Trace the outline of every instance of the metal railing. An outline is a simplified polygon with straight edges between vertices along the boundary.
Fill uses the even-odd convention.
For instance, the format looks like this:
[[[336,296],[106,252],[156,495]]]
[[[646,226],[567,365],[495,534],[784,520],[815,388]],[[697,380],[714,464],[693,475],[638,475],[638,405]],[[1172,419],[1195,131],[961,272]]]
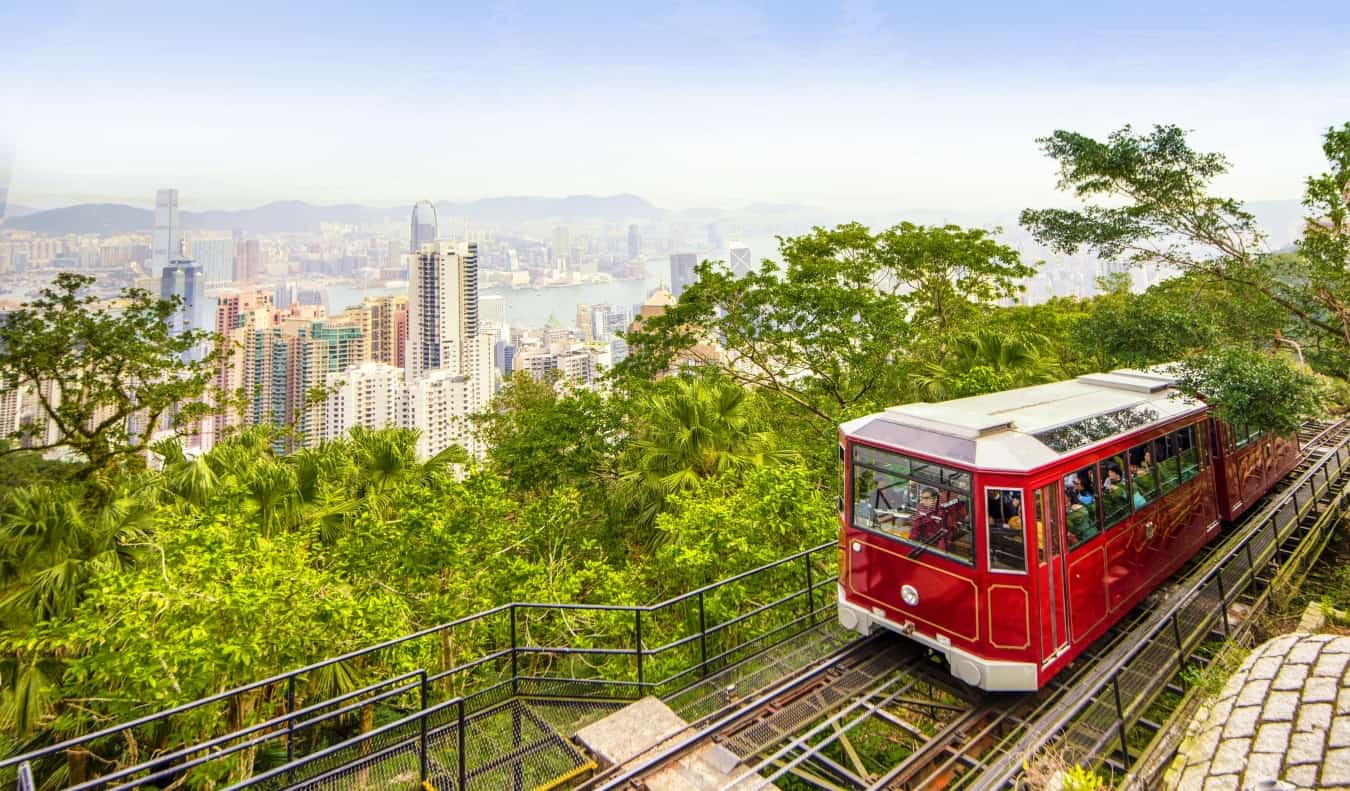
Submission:
[[[0,770],[21,785],[33,774],[45,777],[64,763],[68,788],[120,789],[174,781],[189,773],[266,785],[279,777],[287,785],[320,766],[325,773],[338,771],[334,756],[345,755],[365,767],[375,754],[419,754],[421,780],[448,762],[460,767],[448,781],[460,789],[471,768],[463,749],[463,719],[519,698],[630,701],[649,695],[667,697],[815,626],[833,612],[837,544],[831,541],[656,604],[617,605],[510,603],[2,760]],[[446,752],[442,737],[455,731],[461,744],[452,759],[429,757]],[[191,738],[169,738],[173,728],[193,734]],[[414,726],[427,732],[407,736],[398,729]],[[441,721],[452,708],[456,722]],[[391,719],[391,723],[374,727],[375,719]]]
[[[1297,477],[1289,487],[1230,538],[1157,609],[1129,642],[1119,645],[1075,689],[1071,697],[1037,720],[1036,727],[1000,750],[995,760],[983,762],[973,788],[994,789],[1010,785],[1026,759],[1056,739],[1066,761],[1091,762],[1118,749],[1127,768],[1133,759],[1129,735],[1156,696],[1206,639],[1215,634],[1232,637],[1228,608],[1243,595],[1262,570],[1280,564],[1279,550],[1296,530],[1325,530],[1348,507],[1343,492],[1334,488],[1350,466],[1350,436],[1340,436],[1324,456]]]

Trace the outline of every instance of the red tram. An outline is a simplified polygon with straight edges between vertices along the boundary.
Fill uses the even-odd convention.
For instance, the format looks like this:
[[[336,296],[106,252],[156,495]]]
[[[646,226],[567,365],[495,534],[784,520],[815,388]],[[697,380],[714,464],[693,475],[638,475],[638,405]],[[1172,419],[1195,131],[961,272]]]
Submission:
[[[985,690],[1037,690],[1218,533],[1219,524],[1238,517],[1297,463],[1297,439],[1251,433],[1214,420],[1203,403],[1180,397],[1168,375],[1155,371],[1120,370],[1061,382],[938,403],[908,404],[843,424],[839,437],[847,493],[841,504],[839,618],[844,627],[866,634],[878,624],[945,654],[954,676]]]

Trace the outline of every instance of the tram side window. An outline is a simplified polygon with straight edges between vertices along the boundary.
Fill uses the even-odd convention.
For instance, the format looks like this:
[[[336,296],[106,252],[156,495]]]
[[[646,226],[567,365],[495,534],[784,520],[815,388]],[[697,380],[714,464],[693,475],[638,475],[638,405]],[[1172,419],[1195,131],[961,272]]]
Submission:
[[[1174,434],[1179,452],[1180,481],[1184,483],[1192,479],[1198,475],[1206,456],[1205,447],[1205,424],[1186,426]]]
[[[1096,469],[1090,466],[1066,477],[1064,481],[1069,549],[1073,548],[1101,533],[1098,497],[1099,491],[1096,482]]]
[[[1157,449],[1154,442],[1145,442],[1131,449],[1127,455],[1129,466],[1129,476],[1132,488],[1131,506],[1136,510],[1156,500],[1160,495],[1159,475],[1154,454]]]
[[[1156,464],[1160,494],[1166,494],[1175,489],[1181,482],[1179,471],[1180,452],[1177,435],[1173,433],[1157,438],[1154,442],[1154,460]]]
[[[1250,426],[1243,424],[1231,426],[1235,442],[1235,447],[1240,448],[1245,447],[1259,436],[1259,432],[1254,430]]]
[[[1047,541],[1050,543],[1051,556],[1061,555],[1059,532],[1060,511],[1053,483],[1035,491],[1036,527],[1038,563],[1046,563]],[[1074,539],[1069,540],[1077,543]]]
[[[1127,477],[1127,461],[1125,453],[1103,459],[1099,465],[1101,485],[1101,503],[1104,529],[1109,529],[1122,520],[1131,513],[1131,502]]]
[[[855,527],[875,531],[915,546],[916,553],[931,550],[969,565],[974,565],[974,541],[971,528],[971,506],[968,494],[948,488],[954,485],[968,486],[970,473],[876,449],[856,446],[853,453],[852,522]],[[946,481],[949,486],[937,486],[932,481]]]
[[[1023,527],[1023,506],[1021,489],[985,488],[986,504],[986,530],[990,569],[995,571],[1026,572],[1026,551]]]

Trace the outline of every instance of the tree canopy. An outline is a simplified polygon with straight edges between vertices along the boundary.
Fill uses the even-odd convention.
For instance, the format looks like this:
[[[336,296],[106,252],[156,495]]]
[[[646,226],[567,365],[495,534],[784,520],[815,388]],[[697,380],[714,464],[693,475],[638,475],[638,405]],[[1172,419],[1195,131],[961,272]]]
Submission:
[[[215,351],[207,351],[197,360],[186,355],[204,346],[210,336],[198,330],[176,331],[168,325],[177,302],[158,299],[142,289],[125,289],[119,301],[105,306],[87,292],[94,278],[64,271],[35,299],[9,315],[0,328],[0,381],[6,389],[31,392],[40,407],[42,418],[22,427],[8,438],[14,442],[0,454],[26,448],[37,450],[67,448],[84,458],[83,475],[105,473],[116,464],[136,460],[166,426],[183,432],[211,409],[204,397],[214,371]],[[48,423],[54,428],[54,437],[45,436]]]

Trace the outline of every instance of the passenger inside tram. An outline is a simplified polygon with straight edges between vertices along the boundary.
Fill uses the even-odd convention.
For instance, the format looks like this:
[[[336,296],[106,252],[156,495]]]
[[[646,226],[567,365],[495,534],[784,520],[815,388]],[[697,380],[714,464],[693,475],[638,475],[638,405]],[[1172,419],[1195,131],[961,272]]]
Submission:
[[[990,547],[990,565],[994,570],[1025,571],[1025,539],[1023,533],[1021,490],[989,488],[987,492],[986,507],[986,517]]]
[[[924,487],[919,494],[918,502],[912,519],[910,536],[914,541],[946,550],[950,539],[943,517],[938,505],[938,493],[933,487]]]
[[[1097,521],[1096,489],[1093,478],[1093,469],[1089,467],[1067,477],[1065,482],[1067,509],[1067,524],[1069,544],[1070,549],[1096,536],[1100,531]]]
[[[1116,455],[1105,460],[1101,465],[1103,478],[1101,496],[1103,525],[1108,529],[1117,524],[1130,514],[1132,509],[1129,488],[1124,476],[1125,467],[1127,463],[1123,455]]]

